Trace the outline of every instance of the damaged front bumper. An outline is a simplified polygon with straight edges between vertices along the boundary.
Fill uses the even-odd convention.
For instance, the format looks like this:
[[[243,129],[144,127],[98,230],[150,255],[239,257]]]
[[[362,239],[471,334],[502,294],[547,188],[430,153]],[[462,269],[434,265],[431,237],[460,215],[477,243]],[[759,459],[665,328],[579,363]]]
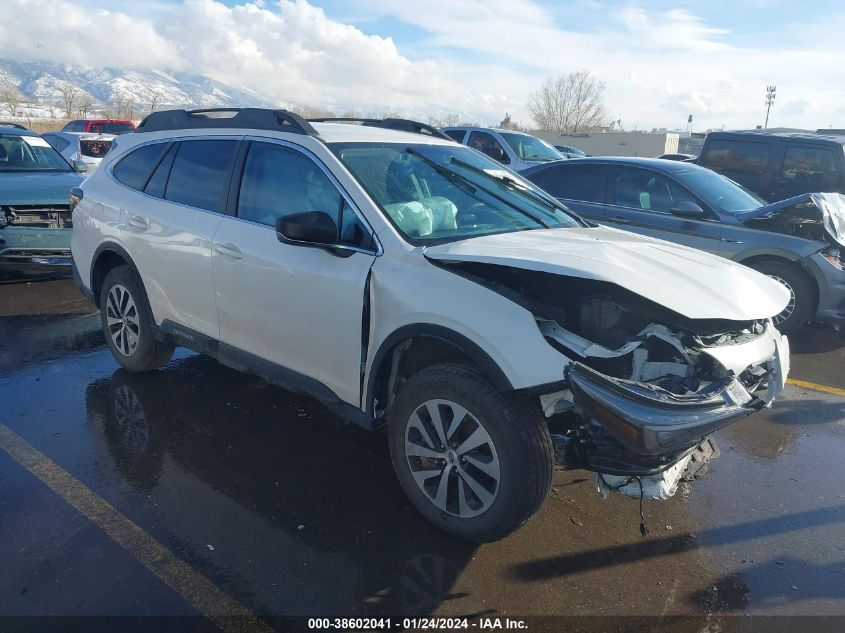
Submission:
[[[765,335],[755,342],[710,349],[714,358],[721,358],[725,365],[735,365],[724,379],[713,382],[695,393],[679,395],[649,383],[610,377],[575,361],[567,369],[567,390],[541,400],[547,415],[553,415],[571,407],[579,412],[580,423],[571,433],[554,435],[557,451],[563,463],[570,462],[599,474],[596,479],[598,492],[616,490],[637,497],[642,493],[646,498],[666,498],[675,492],[678,482],[694,458],[709,460],[715,451],[701,451],[714,432],[770,405],[783,389],[789,369],[789,348],[787,339],[770,326]],[[745,367],[761,363],[766,369],[766,391],[750,392],[738,376]]]

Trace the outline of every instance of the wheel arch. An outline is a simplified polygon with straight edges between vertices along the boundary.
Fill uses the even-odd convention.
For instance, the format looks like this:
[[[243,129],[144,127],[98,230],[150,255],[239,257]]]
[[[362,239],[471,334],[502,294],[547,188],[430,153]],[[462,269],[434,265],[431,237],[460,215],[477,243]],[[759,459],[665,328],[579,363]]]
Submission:
[[[396,330],[384,339],[373,357],[364,394],[364,410],[372,417],[376,417],[376,407],[387,408],[396,392],[399,383],[414,373],[432,365],[444,362],[457,362],[469,365],[480,371],[499,391],[506,392],[514,389],[510,381],[497,363],[477,344],[464,335],[445,327],[431,324],[410,324]]]
[[[812,291],[812,309],[809,318],[814,319],[818,310],[820,295],[819,279],[802,263],[801,259],[797,257],[792,259],[775,254],[757,254],[743,259],[738,262],[753,269],[757,263],[770,262],[788,266],[803,276],[810,284]]]
[[[106,242],[97,248],[92,258],[92,262],[90,277],[90,287],[94,297],[95,306],[100,307],[100,290],[107,274],[114,268],[121,265],[127,265],[141,278],[138,270],[128,252],[120,245],[114,242]]]

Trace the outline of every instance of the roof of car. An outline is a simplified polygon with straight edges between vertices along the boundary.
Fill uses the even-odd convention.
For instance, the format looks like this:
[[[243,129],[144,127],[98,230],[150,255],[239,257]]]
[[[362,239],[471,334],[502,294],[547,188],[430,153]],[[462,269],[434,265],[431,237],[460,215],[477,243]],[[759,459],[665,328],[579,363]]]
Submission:
[[[38,134],[28,129],[8,126],[0,126],[0,133],[6,136],[39,136]]]
[[[718,131],[709,133],[708,136],[713,135],[714,137],[743,136],[751,135],[756,136],[786,138],[797,140],[812,141],[824,141],[845,144],[845,136],[833,134],[825,134],[807,131],[780,129],[754,129],[752,130]]]
[[[645,167],[665,172],[678,173],[701,169],[706,169],[693,163],[655,158],[635,157],[609,157],[592,157],[576,158],[544,163],[530,168],[521,172],[523,176],[542,171],[550,167],[559,165],[600,164],[623,165]]]

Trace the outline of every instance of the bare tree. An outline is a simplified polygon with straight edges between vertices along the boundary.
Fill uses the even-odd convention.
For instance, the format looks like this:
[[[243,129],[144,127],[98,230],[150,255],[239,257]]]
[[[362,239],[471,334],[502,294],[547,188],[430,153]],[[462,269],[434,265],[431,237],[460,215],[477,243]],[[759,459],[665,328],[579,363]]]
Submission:
[[[71,118],[75,113],[75,108],[77,101],[80,96],[80,90],[75,86],[65,81],[60,89],[60,93],[63,101],[65,114],[67,118]]]
[[[17,116],[18,110],[21,103],[21,96],[16,86],[10,84],[0,88],[0,104],[8,111],[9,115],[13,117]]]
[[[152,96],[150,102],[149,112],[152,113],[156,111],[156,107],[158,102],[160,98],[160,94],[156,92]]]
[[[435,127],[452,127],[457,126],[460,120],[460,116],[454,113],[450,113],[439,117],[429,116],[427,118],[427,123]]]
[[[92,111],[94,106],[94,101],[91,95],[87,93],[83,93],[80,98],[78,108],[79,113],[82,118],[87,118]]]
[[[332,111],[328,109],[305,105],[292,105],[286,109],[307,119],[312,118],[323,118],[336,117],[337,115]]]
[[[18,116],[18,109],[21,104],[21,95],[16,86],[11,85],[0,87],[0,104],[9,112],[9,116]]]
[[[547,78],[540,88],[529,94],[528,108],[539,129],[571,133],[606,124],[608,116],[603,97],[605,86],[604,82],[592,76],[589,70],[584,69],[553,77]]]

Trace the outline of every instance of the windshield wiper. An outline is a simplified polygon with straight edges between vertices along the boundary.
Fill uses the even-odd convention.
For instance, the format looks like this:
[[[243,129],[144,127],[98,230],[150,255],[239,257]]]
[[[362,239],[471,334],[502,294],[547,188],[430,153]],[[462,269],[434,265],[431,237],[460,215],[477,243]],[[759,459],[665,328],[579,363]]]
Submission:
[[[477,189],[482,191],[497,200],[509,206],[523,215],[539,223],[546,228],[553,228],[541,218],[525,210],[518,205],[499,195],[493,191],[475,183],[459,173],[449,169],[432,159],[426,156],[412,147],[408,147],[406,151],[411,154],[419,158],[453,183],[457,179],[464,183],[464,187],[468,186],[472,188],[473,195]]]
[[[449,161],[498,183],[503,183],[509,185],[512,189],[517,190],[536,202],[555,211],[564,211],[565,207],[552,198],[538,194],[518,181],[505,174],[500,176],[494,175],[481,168],[477,167],[459,159],[452,157]]]
[[[419,158],[438,172],[451,182],[459,186],[472,195],[476,194],[477,187],[468,179],[459,174],[448,169],[411,147],[407,147],[407,152]]]

